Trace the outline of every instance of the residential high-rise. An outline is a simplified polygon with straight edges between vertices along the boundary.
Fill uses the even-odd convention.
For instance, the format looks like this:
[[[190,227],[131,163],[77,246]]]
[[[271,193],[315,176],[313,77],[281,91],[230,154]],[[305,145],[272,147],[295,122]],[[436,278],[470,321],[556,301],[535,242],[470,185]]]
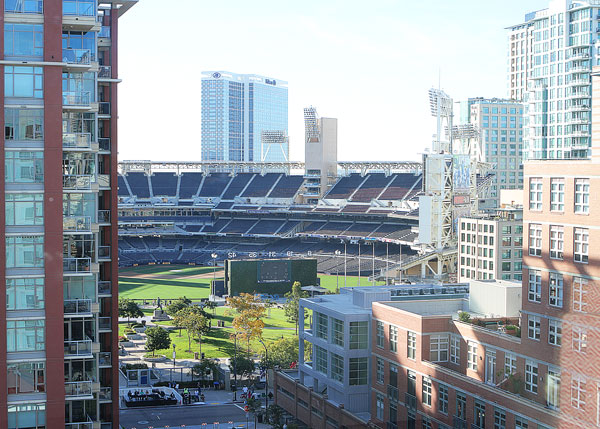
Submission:
[[[526,113],[524,144],[524,159],[551,159],[588,158],[590,154],[591,67],[597,63],[598,50],[596,43],[598,37],[600,4],[592,0],[552,0],[547,9],[526,14],[524,23],[509,27],[508,71],[509,91],[510,97],[524,101]]]
[[[105,0],[100,4],[95,0],[7,0],[1,2],[4,33],[1,74],[5,86],[1,96],[4,113],[1,117],[5,128],[0,164],[3,195],[0,199],[0,235],[5,243],[0,248],[0,280],[5,286],[0,309],[0,428],[118,428],[118,380],[116,327],[118,322],[117,205],[117,91],[118,75],[117,50],[118,20],[137,0]]]
[[[201,157],[203,161],[285,162],[289,160],[288,123],[288,97],[287,82],[276,79],[250,74],[239,74],[222,71],[202,72],[201,120],[202,124],[201,139]]]

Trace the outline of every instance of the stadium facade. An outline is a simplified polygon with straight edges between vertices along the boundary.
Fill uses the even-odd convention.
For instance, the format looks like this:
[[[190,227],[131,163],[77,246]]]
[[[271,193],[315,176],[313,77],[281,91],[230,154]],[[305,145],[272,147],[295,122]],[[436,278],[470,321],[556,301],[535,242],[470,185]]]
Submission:
[[[289,160],[288,120],[288,95],[287,82],[278,79],[250,74],[238,74],[225,71],[207,71],[202,73],[201,94],[201,160],[206,161],[284,162]]]
[[[118,399],[117,336],[111,329],[117,326],[118,263],[117,205],[117,147],[118,21],[137,0],[106,0],[100,6],[96,0],[3,1],[4,42],[2,46],[3,116],[5,132],[0,164],[3,196],[0,200],[0,233],[5,243],[0,249],[0,279],[5,285],[0,311],[0,428],[38,427],[81,429],[118,427]]]

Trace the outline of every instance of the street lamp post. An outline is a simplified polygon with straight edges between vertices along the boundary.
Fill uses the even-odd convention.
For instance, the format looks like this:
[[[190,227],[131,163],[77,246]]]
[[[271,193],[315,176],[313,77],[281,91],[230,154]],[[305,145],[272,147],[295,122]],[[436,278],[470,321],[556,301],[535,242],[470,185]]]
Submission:
[[[268,409],[268,351],[267,347],[261,338],[257,340],[262,344],[265,349],[265,361],[266,363],[265,368],[265,413]]]
[[[218,256],[216,253],[212,253],[211,256],[213,260],[213,285],[216,279],[216,260]]]
[[[175,369],[176,363],[176,344],[173,344],[173,366]]]
[[[346,287],[347,275],[347,244],[345,240],[344,242],[344,287]]]
[[[339,250],[335,250],[336,260],[336,287],[339,292],[339,266],[337,263],[337,258],[341,253],[341,251]]]
[[[234,338],[234,390],[234,397],[233,401],[236,402],[237,400],[237,332],[233,334]]]

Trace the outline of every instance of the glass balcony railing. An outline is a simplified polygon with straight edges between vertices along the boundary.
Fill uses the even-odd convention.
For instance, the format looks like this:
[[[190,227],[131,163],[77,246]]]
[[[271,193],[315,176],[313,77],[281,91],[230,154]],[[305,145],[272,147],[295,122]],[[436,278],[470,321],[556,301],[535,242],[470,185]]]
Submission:
[[[92,310],[92,299],[74,299],[70,300],[64,300],[64,315],[79,315],[87,313],[91,314]]]
[[[43,0],[5,0],[5,4],[4,8],[5,12],[10,13],[16,13],[39,14],[43,14]]]
[[[95,17],[97,14],[97,4],[96,0],[63,0],[63,15],[72,16],[88,16]]]
[[[91,225],[92,221],[90,216],[70,216],[66,217],[63,217],[63,232],[91,232]]]
[[[91,189],[92,177],[91,175],[63,175],[63,189],[68,190],[87,190]]]
[[[111,247],[109,246],[99,246],[98,249],[98,258],[101,259],[110,259],[111,255]]]
[[[91,258],[87,257],[88,258],[63,258],[63,273],[83,273],[90,272],[91,268]]]
[[[111,139],[109,138],[98,138],[99,150],[104,151],[110,151],[111,149]]]
[[[99,186],[105,188],[110,187],[110,175],[106,174],[98,174],[97,177],[97,182]]]
[[[93,423],[92,419],[88,416],[86,416],[86,421],[76,422],[69,422],[65,423],[65,429],[93,429]],[[75,420],[84,420],[83,416],[82,417]]]
[[[103,401],[109,401],[112,399],[111,396],[112,392],[111,387],[101,387],[98,396],[99,399]]]
[[[91,338],[86,340],[72,341],[64,341],[64,354],[66,357],[71,356],[73,357],[91,355],[92,353],[92,342]]]
[[[111,66],[108,66],[102,65],[99,67],[98,78],[105,78],[109,79],[112,77],[111,70]]]
[[[100,317],[98,318],[99,324],[99,329],[104,331],[109,330],[111,330],[111,317]]]
[[[62,62],[70,64],[89,65],[94,59],[94,54],[88,49],[74,49],[68,48],[62,50]]]
[[[63,106],[85,106],[90,105],[91,101],[91,95],[89,91],[63,91]]]
[[[99,281],[98,284],[98,295],[111,295],[112,291],[111,293],[112,283],[109,281]]]
[[[90,133],[63,133],[63,148],[84,149],[91,149],[91,143],[92,141]]]
[[[99,210],[98,213],[98,223],[105,224],[110,223],[110,210]]]
[[[109,26],[102,26],[100,31],[99,32],[98,37],[101,38],[110,38],[111,36],[111,27]]]
[[[97,112],[101,115],[111,115],[110,102],[99,102],[99,112]]]
[[[111,352],[101,352],[98,354],[99,358],[99,366],[104,367],[109,367],[112,365]]]
[[[65,395],[67,398],[71,397],[92,396],[92,381],[78,381],[76,382],[65,382]]]

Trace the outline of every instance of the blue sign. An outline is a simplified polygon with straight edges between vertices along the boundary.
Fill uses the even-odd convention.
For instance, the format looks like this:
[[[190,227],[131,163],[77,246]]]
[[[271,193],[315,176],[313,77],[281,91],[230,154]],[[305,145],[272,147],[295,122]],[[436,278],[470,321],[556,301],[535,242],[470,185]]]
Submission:
[[[221,77],[221,73],[217,72],[214,72],[212,75],[213,78],[218,79]]]

